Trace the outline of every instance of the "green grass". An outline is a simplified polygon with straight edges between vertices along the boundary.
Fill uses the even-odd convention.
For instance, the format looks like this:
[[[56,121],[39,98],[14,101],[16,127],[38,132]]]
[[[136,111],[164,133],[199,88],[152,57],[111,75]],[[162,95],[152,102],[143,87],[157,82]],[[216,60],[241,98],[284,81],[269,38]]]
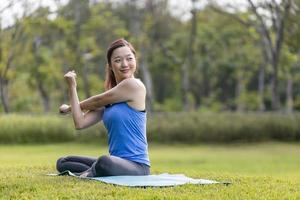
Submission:
[[[99,145],[71,143],[67,144],[35,145],[0,145],[0,199],[300,199],[300,143],[280,143],[243,144],[227,145],[198,145],[194,146],[184,145],[150,145],[150,156],[152,163],[151,171],[156,174],[165,172],[174,173],[183,173],[191,177],[233,182],[231,186],[219,185],[188,185],[166,188],[131,188],[116,186],[88,180],[81,180],[70,177],[55,177],[45,176],[45,174],[55,172],[55,162],[58,157],[66,155],[83,155],[96,156],[107,153],[106,148]]]

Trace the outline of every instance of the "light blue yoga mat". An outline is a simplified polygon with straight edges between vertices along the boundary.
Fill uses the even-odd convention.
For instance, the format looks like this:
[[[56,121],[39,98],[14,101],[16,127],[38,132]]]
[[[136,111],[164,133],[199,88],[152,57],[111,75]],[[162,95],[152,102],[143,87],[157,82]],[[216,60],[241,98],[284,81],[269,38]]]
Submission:
[[[50,175],[67,175],[83,179],[89,179],[99,181],[110,184],[133,187],[165,187],[181,185],[186,184],[197,184],[201,185],[214,184],[229,184],[229,182],[220,182],[212,180],[202,179],[196,179],[190,178],[182,174],[169,174],[167,173],[155,175],[137,176],[118,176],[96,177],[92,177],[82,178],[74,174],[69,171],[66,171],[59,174],[47,174]]]

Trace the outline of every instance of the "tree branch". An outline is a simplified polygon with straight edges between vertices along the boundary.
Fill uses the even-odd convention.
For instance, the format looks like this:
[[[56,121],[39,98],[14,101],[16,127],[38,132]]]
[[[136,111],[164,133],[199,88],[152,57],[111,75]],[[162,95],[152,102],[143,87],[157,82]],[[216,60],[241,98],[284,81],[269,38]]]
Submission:
[[[250,5],[250,7],[253,12],[257,18],[259,20],[260,24],[259,28],[256,29],[261,33],[264,38],[265,36],[266,42],[266,43],[272,51],[274,49],[271,38],[270,33],[261,15],[258,13],[257,8],[252,1],[253,0],[248,0],[248,2]]]
[[[12,0],[11,0],[8,5],[3,8],[0,10],[0,14],[2,14],[6,9],[10,8],[14,5],[14,1]]]
[[[238,17],[238,15],[227,12],[225,10],[221,9],[218,7],[212,4],[211,6],[212,10],[220,14],[224,15],[233,19],[243,25],[247,27],[253,26],[253,23],[252,22],[248,20],[248,21],[241,19],[243,18]]]
[[[158,43],[158,44],[164,55],[169,58],[177,65],[182,65],[184,61],[180,59],[170,50],[161,42]]]
[[[278,25],[278,29],[276,33],[276,38],[275,45],[276,55],[277,57],[280,53],[281,46],[284,38],[284,29],[285,21],[287,18],[288,17],[291,6],[291,0],[287,0],[283,2],[284,6],[284,8],[282,16],[277,20],[279,20]]]

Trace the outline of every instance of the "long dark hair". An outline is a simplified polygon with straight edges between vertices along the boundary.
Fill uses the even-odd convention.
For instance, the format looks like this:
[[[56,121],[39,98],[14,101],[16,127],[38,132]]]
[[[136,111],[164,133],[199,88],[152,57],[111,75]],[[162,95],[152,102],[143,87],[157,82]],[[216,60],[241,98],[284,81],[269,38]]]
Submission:
[[[108,90],[116,86],[117,84],[115,76],[111,68],[111,57],[114,50],[121,47],[128,46],[136,58],[136,52],[134,48],[131,43],[127,42],[125,39],[121,38],[122,39],[118,39],[113,42],[112,42],[107,51],[106,57],[107,59],[106,71],[104,87],[105,87],[105,90]]]

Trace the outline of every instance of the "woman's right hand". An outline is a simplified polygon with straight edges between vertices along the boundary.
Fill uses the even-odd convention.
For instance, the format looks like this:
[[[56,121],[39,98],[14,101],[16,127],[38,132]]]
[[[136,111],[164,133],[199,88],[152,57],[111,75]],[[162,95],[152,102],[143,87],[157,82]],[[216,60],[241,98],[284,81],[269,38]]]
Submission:
[[[74,70],[72,71],[70,71],[65,74],[64,77],[70,88],[71,87],[76,87],[77,83],[76,85],[76,74]]]
[[[70,113],[71,111],[71,106],[70,106],[66,104],[62,104],[59,108],[59,113],[64,115]]]

